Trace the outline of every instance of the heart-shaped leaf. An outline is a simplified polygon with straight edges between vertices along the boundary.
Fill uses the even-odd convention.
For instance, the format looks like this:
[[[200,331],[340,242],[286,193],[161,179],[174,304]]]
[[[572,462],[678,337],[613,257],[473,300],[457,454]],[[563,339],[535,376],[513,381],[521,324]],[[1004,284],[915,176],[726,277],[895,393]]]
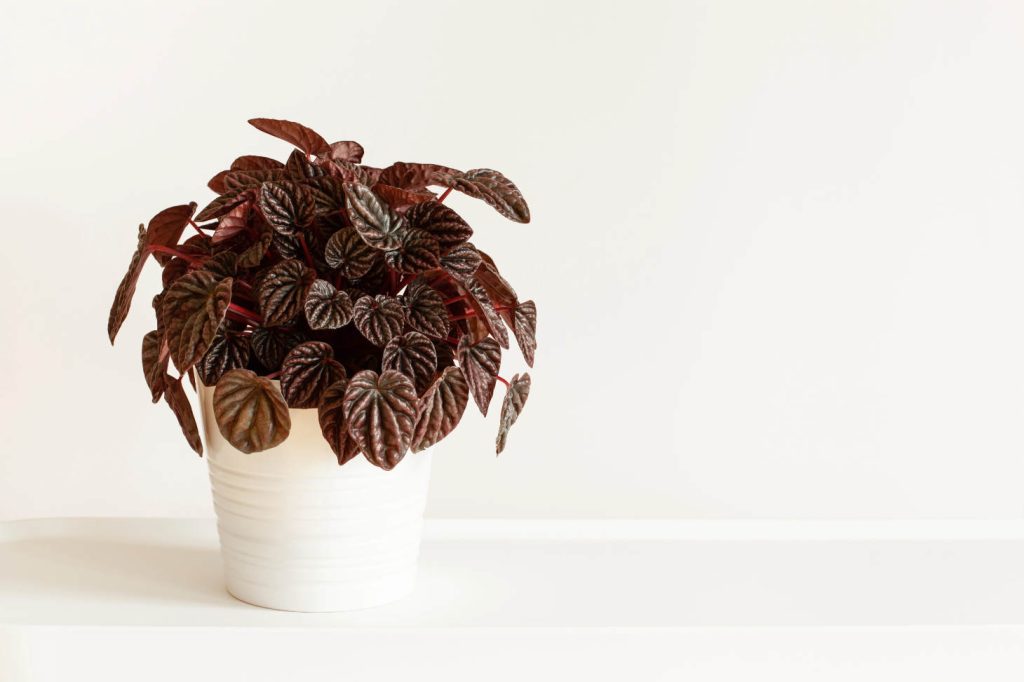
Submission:
[[[391,339],[401,334],[406,320],[405,309],[397,299],[383,295],[365,296],[356,301],[353,311],[353,320],[356,327],[365,338],[375,345],[381,347],[386,346]]]
[[[262,131],[292,144],[302,150],[307,154],[318,155],[328,155],[331,150],[330,146],[322,136],[305,126],[292,121],[266,118],[254,118],[247,121],[252,125]]]
[[[263,320],[264,325],[269,327],[285,325],[302,312],[304,303],[310,289],[316,278],[316,273],[298,259],[287,259],[268,269],[256,287],[256,294]]]
[[[313,219],[315,207],[313,199],[308,189],[304,186],[288,180],[282,180],[274,182],[265,182],[260,186],[259,197],[259,206],[266,220],[282,235],[291,236],[297,229],[306,225]]]
[[[183,373],[201,359],[207,350],[223,320],[231,299],[233,278],[220,279],[210,271],[198,270],[184,275],[168,289],[162,303],[162,312],[166,325],[167,340],[171,357],[176,368]]]
[[[440,266],[461,282],[469,282],[479,268],[482,261],[480,255],[473,245],[467,242],[453,247],[440,258]]]
[[[481,199],[494,208],[500,213],[511,220],[522,223],[528,223],[530,219],[530,213],[526,202],[521,193],[511,181],[498,171],[487,169],[474,169],[456,176],[451,186],[455,189],[475,198]]]
[[[213,395],[213,408],[218,428],[223,437],[237,449],[247,454],[266,450],[280,444],[288,436],[291,426],[289,411],[282,395],[272,381],[245,369],[236,369],[225,373],[217,384]]]
[[[226,371],[247,367],[251,354],[251,341],[249,336],[226,328],[221,326],[201,361],[197,366],[200,379],[207,386],[215,386]]]
[[[253,332],[251,340],[252,351],[258,361],[269,372],[277,371],[280,367],[286,354],[295,346],[305,341],[307,337],[301,331],[283,328],[272,328],[260,327]]]
[[[503,320],[494,308],[486,291],[482,285],[474,279],[465,283],[469,304],[476,314],[478,320],[485,324],[489,333],[496,339],[503,348],[509,348],[509,339]]]
[[[306,154],[296,148],[290,155],[285,165],[286,171],[289,177],[294,180],[299,181],[324,176],[326,173],[323,169],[308,160]]]
[[[223,194],[229,191],[225,183],[225,178],[230,171],[228,170],[222,170],[210,179],[207,184],[208,188],[218,194]]]
[[[278,161],[269,157],[254,155],[245,155],[235,159],[231,165],[231,170],[262,170],[283,169],[285,165]]]
[[[517,420],[527,400],[531,385],[531,378],[527,372],[521,376],[517,374],[512,379],[503,402],[499,423],[499,430],[496,442],[496,453],[499,454],[504,450],[510,428]]]
[[[528,365],[532,368],[534,363],[534,357],[536,346],[536,307],[534,301],[530,300],[521,303],[514,309],[512,330],[523,355]]]
[[[358,373],[349,381],[344,398],[344,411],[348,418],[350,435],[354,438],[370,462],[386,470],[390,470],[401,461],[409,447],[414,426],[417,398],[414,386],[411,380],[400,372],[387,369],[379,375],[370,369]]]
[[[345,183],[343,187],[346,198],[346,205],[349,217],[358,234],[369,245],[380,250],[392,250],[400,248],[402,232],[406,228],[404,219],[392,213],[389,207],[366,186],[358,183]]]
[[[430,286],[421,277],[414,280],[407,287],[401,299],[407,311],[407,321],[412,328],[429,336],[440,338],[445,338],[449,332],[450,326],[448,312],[441,294]]]
[[[345,277],[351,279],[357,279],[367,274],[379,256],[379,252],[364,242],[354,228],[347,227],[335,232],[328,241],[325,250],[325,258],[328,265],[338,270]]]
[[[364,154],[364,148],[358,142],[350,141],[338,141],[330,144],[330,151],[329,155],[331,159],[352,162],[357,164],[361,162]]]
[[[284,169],[264,169],[262,170],[243,170],[229,171],[224,178],[224,184],[227,189],[234,192],[249,190],[257,190],[263,183],[271,181],[287,181],[288,175]]]
[[[313,201],[315,215],[319,216],[337,213],[343,209],[345,198],[343,187],[343,181],[339,178],[331,176],[312,177],[303,183],[307,189]]]
[[[454,169],[434,164],[397,162],[380,172],[379,182],[396,187],[409,190],[422,190],[431,185],[451,185],[454,177],[460,173]]]
[[[378,183],[372,186],[372,191],[393,209],[398,210],[404,209],[420,203],[432,201],[436,199],[436,194],[425,190],[417,191],[407,190],[380,183]]]
[[[218,279],[232,278],[237,275],[238,267],[238,255],[230,251],[225,251],[210,257],[203,265],[202,270],[212,273]]]
[[[212,242],[215,244],[221,244],[230,240],[245,232],[248,226],[250,216],[251,204],[247,202],[242,202],[233,208],[225,215],[218,220],[216,228],[212,236]]]
[[[137,245],[130,262],[128,270],[118,285],[109,315],[107,328],[109,340],[113,343],[119,330],[127,316],[137,285],[138,279],[145,262],[145,250],[147,243],[146,230],[144,226],[140,224],[138,230]]]
[[[443,372],[430,386],[419,400],[417,414],[412,441],[412,451],[419,452],[439,442],[455,428],[461,419],[468,402],[469,389],[464,374],[458,366],[447,367]]]
[[[353,312],[353,304],[347,292],[337,290],[333,285],[324,280],[316,280],[310,289],[304,305],[305,314],[311,328],[316,330],[329,329],[336,329],[345,325],[351,321]]]
[[[345,417],[344,404],[344,396],[348,383],[347,379],[342,379],[330,385],[323,393],[318,409],[318,418],[323,436],[335,454],[339,465],[343,465],[357,456],[360,452],[358,444],[348,431],[348,422]]]
[[[386,259],[389,266],[400,272],[408,274],[414,274],[438,267],[440,263],[440,250],[438,242],[428,233],[422,230],[406,229],[401,236],[399,249],[386,252]]]
[[[191,447],[201,457],[203,453],[203,447],[195,417],[180,380],[165,375],[164,383],[165,387],[164,396],[166,402],[176,417],[183,434]]]
[[[342,365],[335,360],[332,347],[328,343],[317,341],[307,341],[296,346],[286,355],[282,364],[281,391],[288,405],[293,408],[308,408],[317,406],[325,389],[338,380],[346,378],[346,373]]]
[[[410,227],[423,230],[429,233],[437,239],[443,251],[469,240],[473,233],[472,228],[451,208],[436,201],[428,201],[424,203],[418,203],[406,212],[405,217],[407,222]]]
[[[418,332],[412,331],[395,337],[385,346],[382,357],[382,368],[386,370],[396,370],[412,378],[418,393],[423,391],[433,380],[437,366],[437,358],[433,343],[429,338]]]
[[[496,378],[500,369],[501,351],[497,342],[490,338],[486,338],[475,344],[466,336],[462,336],[457,352],[458,359],[474,399],[482,414],[486,416],[496,382]]]
[[[167,372],[169,357],[169,350],[161,332],[155,329],[144,336],[142,344],[142,364],[146,381],[151,393],[153,403],[157,403],[165,390],[164,379]]]
[[[197,222],[201,222],[214,219],[224,215],[241,203],[252,199],[252,192],[244,191],[236,191],[224,194],[216,198],[194,217]]]
[[[238,259],[238,266],[242,268],[251,268],[255,267],[261,263],[272,243],[275,233],[273,229],[267,224],[263,222],[263,226],[258,238],[241,252]]]
[[[176,206],[165,209],[157,214],[150,220],[147,230],[147,245],[155,245],[173,247],[177,245],[182,235],[197,207],[197,203],[193,202],[188,204]],[[153,257],[163,266],[171,260],[171,255],[153,252]]]

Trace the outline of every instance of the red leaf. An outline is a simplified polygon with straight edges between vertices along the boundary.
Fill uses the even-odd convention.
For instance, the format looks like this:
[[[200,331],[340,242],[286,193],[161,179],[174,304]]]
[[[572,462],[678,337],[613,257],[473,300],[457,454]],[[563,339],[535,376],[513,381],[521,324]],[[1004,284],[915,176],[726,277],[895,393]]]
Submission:
[[[156,245],[172,247],[177,245],[182,235],[197,207],[196,203],[192,202],[188,204],[167,208],[157,214],[150,220],[147,230],[147,245]],[[167,254],[154,253],[154,258],[162,265],[166,264],[173,257]]]
[[[288,408],[278,388],[268,379],[258,376],[250,370],[236,369],[225,373],[215,388],[213,399],[213,407],[218,428],[223,437],[237,449],[248,454],[272,448],[284,441],[290,432],[291,422]]]
[[[517,420],[527,400],[531,385],[530,374],[526,373],[521,376],[517,374],[512,378],[503,402],[499,423],[499,430],[496,442],[496,453],[499,454],[504,450],[510,428]]]
[[[333,349],[328,343],[317,341],[307,341],[296,346],[285,356],[282,366],[281,389],[287,403],[291,408],[309,408],[317,406],[325,389],[337,381],[346,378],[345,370],[334,358]]]
[[[457,353],[459,362],[467,380],[472,395],[482,414],[486,416],[496,382],[496,378],[500,369],[501,354],[500,347],[493,339],[488,338],[474,344],[464,335],[460,341]]]
[[[330,146],[323,137],[314,131],[298,123],[286,120],[263,118],[255,118],[248,121],[251,125],[262,131],[292,144],[308,154],[317,155],[328,155],[331,150]]]
[[[202,457],[203,447],[195,417],[180,380],[165,376],[164,382],[165,386],[164,396],[165,400],[177,419],[182,432],[192,449]]]
[[[419,452],[435,444],[444,438],[457,426],[463,415],[468,402],[469,389],[464,374],[459,367],[452,366],[446,368],[420,398],[412,442],[413,452]]]
[[[354,458],[360,453],[358,443],[348,432],[348,423],[344,409],[344,396],[348,383],[347,379],[341,379],[328,387],[324,392],[318,410],[318,420],[321,428],[321,432],[335,454],[339,465],[343,465]]]
[[[422,392],[432,381],[437,367],[437,357],[433,344],[429,338],[418,332],[412,331],[395,337],[385,346],[382,357],[382,369],[399,371],[413,380],[418,392]]]
[[[329,155],[331,159],[356,163],[361,163],[364,153],[364,149],[358,142],[350,141],[338,141],[330,144],[330,153]]]
[[[371,370],[364,370],[352,377],[346,390],[344,400],[344,409],[349,421],[349,431],[370,462],[386,470],[390,470],[401,461],[409,447],[413,431],[417,398],[412,381],[398,371],[386,370],[379,375]]]

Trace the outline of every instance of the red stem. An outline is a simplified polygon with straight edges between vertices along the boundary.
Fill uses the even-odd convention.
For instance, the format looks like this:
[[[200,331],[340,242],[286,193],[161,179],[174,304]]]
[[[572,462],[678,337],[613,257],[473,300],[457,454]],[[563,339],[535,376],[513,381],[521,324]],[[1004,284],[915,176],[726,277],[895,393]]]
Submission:
[[[505,385],[507,389],[510,389],[510,383],[502,377],[500,375],[496,375],[496,379],[500,381]]]
[[[465,295],[460,296],[454,297],[444,301],[444,305],[450,305],[456,302],[467,300]]]
[[[151,245],[146,248],[149,253],[161,253],[181,258],[190,264],[201,264],[201,261],[195,257],[172,248],[159,245]]]
[[[437,200],[439,203],[443,203],[443,202],[453,189],[449,186],[441,195]]]
[[[201,235],[205,236],[205,234],[195,221],[189,218],[189,222],[194,229]]]
[[[458,321],[467,319],[476,316],[475,311],[469,309],[465,314],[459,315],[449,316],[449,321]]]
[[[262,318],[256,313],[234,303],[229,303],[228,310],[237,314],[243,317],[248,321],[257,324],[262,324]]]
[[[270,379],[274,379],[281,375],[283,371],[284,370],[279,370],[266,375],[265,374],[265,378]]]
[[[305,257],[307,264],[310,268],[314,268],[314,264],[304,236],[302,233],[298,233],[297,236]]]

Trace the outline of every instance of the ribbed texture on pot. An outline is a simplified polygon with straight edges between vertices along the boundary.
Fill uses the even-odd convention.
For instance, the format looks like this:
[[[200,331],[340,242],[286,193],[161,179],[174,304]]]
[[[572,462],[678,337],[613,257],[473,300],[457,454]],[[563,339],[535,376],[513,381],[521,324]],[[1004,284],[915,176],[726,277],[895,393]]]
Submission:
[[[199,386],[206,441],[206,450],[228,590],[239,599],[264,607],[293,611],[336,611],[362,608],[395,601],[413,590],[430,469],[430,452],[411,453],[391,471],[382,471],[360,456],[340,467],[321,434],[315,409],[291,410],[292,427],[288,440],[274,449],[247,455],[237,450],[224,439],[216,426],[212,406],[213,389]]]

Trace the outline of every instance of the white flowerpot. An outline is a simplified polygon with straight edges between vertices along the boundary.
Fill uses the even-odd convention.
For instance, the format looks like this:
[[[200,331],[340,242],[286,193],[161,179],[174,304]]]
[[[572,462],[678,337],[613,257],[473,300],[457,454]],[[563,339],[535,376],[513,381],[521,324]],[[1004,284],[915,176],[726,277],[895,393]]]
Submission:
[[[373,466],[362,455],[340,466],[321,434],[316,409],[291,410],[291,434],[281,445],[261,453],[243,454],[228,443],[218,430],[212,407],[213,389],[199,385],[199,392],[206,439],[206,450],[228,592],[244,602],[273,609],[308,612],[341,611],[379,605],[402,598],[413,591],[430,470],[430,452],[409,453],[391,472]]]

